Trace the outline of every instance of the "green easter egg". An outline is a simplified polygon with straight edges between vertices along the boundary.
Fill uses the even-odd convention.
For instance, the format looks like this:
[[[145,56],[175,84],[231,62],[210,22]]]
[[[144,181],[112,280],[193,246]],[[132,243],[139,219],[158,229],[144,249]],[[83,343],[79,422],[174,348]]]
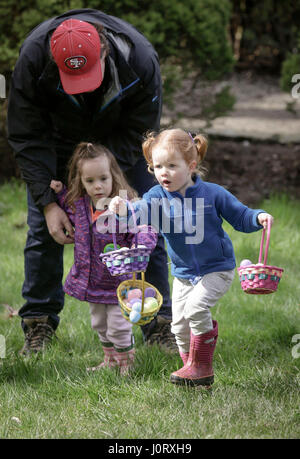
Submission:
[[[104,249],[103,253],[107,253],[115,250],[120,249],[120,247],[121,246],[117,245],[116,249],[113,243],[111,243],[107,244],[104,248]]]

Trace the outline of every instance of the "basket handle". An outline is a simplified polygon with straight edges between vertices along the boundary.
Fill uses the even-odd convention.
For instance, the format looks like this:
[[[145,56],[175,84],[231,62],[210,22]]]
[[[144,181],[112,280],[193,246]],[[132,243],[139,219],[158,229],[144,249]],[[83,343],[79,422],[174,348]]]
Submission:
[[[267,223],[267,236],[265,249],[264,256],[264,263],[262,264],[266,265],[267,264],[267,260],[269,247],[270,238],[271,226],[271,220],[268,216]],[[263,252],[264,240],[266,231],[264,227],[263,229],[262,235],[261,239],[259,256],[258,263],[261,263]]]
[[[138,244],[137,235],[137,224],[136,217],[133,205],[132,204],[128,199],[127,201],[126,201],[132,213],[133,218],[134,228],[135,232],[134,237],[135,248],[137,248]],[[115,250],[117,250],[116,233],[113,232],[112,234],[114,246]]]

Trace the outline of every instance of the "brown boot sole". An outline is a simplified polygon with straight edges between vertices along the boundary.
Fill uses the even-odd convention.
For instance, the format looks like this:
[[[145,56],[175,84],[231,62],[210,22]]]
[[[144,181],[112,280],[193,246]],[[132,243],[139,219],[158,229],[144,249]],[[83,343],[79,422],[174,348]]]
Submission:
[[[209,386],[213,384],[214,380],[214,375],[205,377],[204,378],[196,379],[181,378],[175,375],[171,375],[170,378],[171,383],[179,385],[198,386]]]

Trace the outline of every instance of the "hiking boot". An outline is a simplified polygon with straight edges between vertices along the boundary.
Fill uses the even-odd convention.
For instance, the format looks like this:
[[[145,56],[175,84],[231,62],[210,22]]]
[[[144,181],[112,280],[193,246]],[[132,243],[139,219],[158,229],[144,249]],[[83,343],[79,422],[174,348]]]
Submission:
[[[48,321],[48,316],[44,316],[36,318],[27,318],[23,319],[25,326],[25,343],[20,353],[22,355],[27,356],[33,353],[37,353],[44,350],[47,344],[51,342],[52,337],[54,334],[54,330]]]
[[[178,353],[178,348],[176,343],[175,336],[171,331],[171,321],[159,315],[156,318],[156,323],[152,329],[151,327],[151,334],[146,337],[146,343],[149,345],[157,344],[164,350],[173,353]]]

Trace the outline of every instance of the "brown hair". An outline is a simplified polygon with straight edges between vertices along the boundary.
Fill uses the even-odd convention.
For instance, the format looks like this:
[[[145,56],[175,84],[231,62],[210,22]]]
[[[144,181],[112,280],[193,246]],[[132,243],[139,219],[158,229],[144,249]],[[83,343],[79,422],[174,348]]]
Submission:
[[[169,129],[163,130],[159,133],[151,132],[147,134],[142,146],[144,156],[148,164],[148,170],[153,173],[153,165],[152,154],[153,148],[159,145],[168,149],[171,153],[176,151],[181,153],[184,159],[189,164],[192,160],[197,160],[197,166],[193,174],[194,175],[199,175],[203,178],[207,171],[201,164],[205,157],[208,145],[207,139],[204,135],[200,134],[194,136],[179,128]]]
[[[98,144],[94,144],[85,142],[81,142],[76,147],[68,165],[68,191],[66,197],[66,202],[73,210],[75,207],[74,202],[85,195],[85,190],[81,181],[81,167],[83,161],[100,157],[105,157],[108,159],[110,166],[110,170],[112,177],[112,191],[110,197],[118,195],[120,190],[126,190],[128,199],[130,200],[137,197],[136,191],[132,188],[130,186],[126,180],[114,156],[105,146]]]
[[[103,25],[99,23],[89,23],[93,26],[94,26],[98,33],[100,39],[101,47],[101,56],[100,54],[101,58],[104,51],[105,52],[107,57],[108,53],[109,55],[110,49],[109,44],[105,34],[105,29]]]

